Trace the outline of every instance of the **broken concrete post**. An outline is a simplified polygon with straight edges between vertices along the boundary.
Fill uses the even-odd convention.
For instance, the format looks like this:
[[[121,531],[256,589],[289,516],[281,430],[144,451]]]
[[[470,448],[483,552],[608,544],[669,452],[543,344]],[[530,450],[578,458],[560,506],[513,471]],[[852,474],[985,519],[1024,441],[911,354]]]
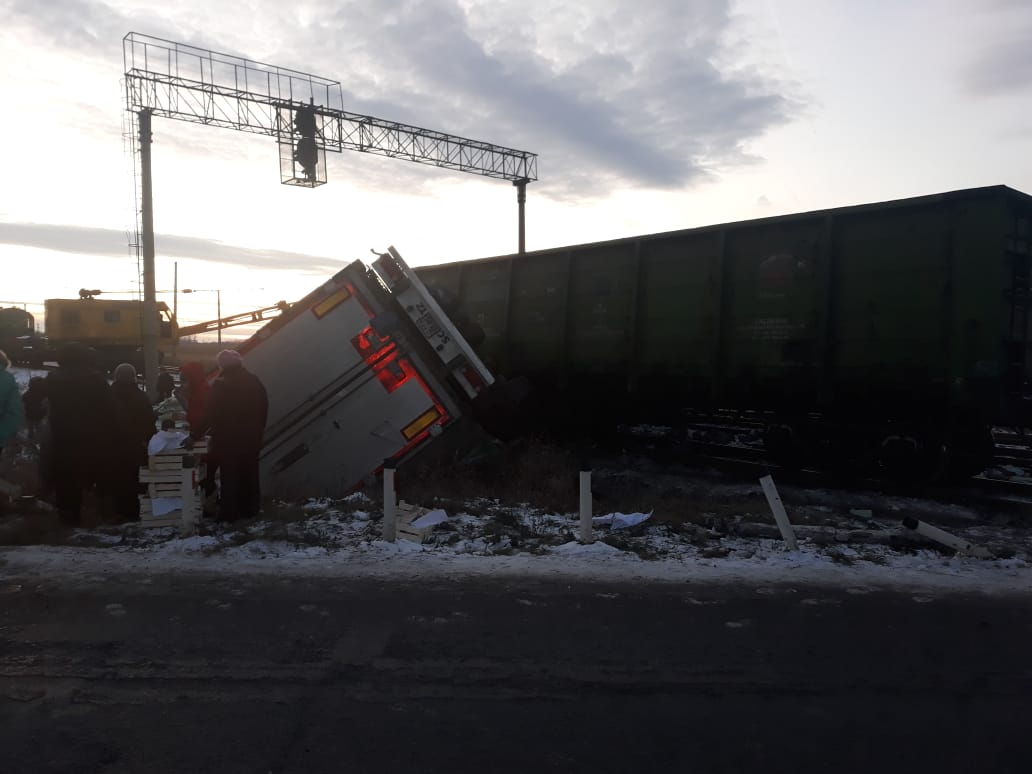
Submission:
[[[798,549],[798,545],[794,532],[779,494],[771,476],[767,475],[760,479],[760,483],[779,529],[788,549],[794,551]]]
[[[395,474],[396,470],[393,462],[388,460],[384,463],[383,476],[383,500],[384,516],[382,532],[383,539],[389,542],[394,542],[397,534],[397,499],[395,489]]]
[[[977,558],[991,558],[992,554],[988,549],[965,540],[927,523],[911,517],[907,517],[903,519],[904,527],[941,544],[953,549],[959,554],[973,556]]]
[[[591,473],[590,469],[581,469],[580,474],[580,531],[579,538],[580,542],[585,544],[593,542],[592,506]]]

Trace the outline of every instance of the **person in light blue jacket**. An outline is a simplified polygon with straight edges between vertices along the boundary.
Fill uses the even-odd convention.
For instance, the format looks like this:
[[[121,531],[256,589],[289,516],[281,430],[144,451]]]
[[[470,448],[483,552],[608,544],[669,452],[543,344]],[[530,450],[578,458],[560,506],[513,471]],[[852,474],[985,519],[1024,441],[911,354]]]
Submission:
[[[14,376],[6,369],[10,366],[10,361],[4,352],[0,349],[0,452],[16,435],[24,422],[24,409],[21,397]]]

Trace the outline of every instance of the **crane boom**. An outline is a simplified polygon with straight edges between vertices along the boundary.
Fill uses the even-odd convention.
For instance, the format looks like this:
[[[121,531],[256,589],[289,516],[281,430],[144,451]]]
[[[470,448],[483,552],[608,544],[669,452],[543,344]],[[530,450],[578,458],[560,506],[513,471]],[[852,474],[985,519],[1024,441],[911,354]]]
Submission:
[[[236,326],[260,322],[275,317],[289,309],[290,305],[283,300],[274,305],[251,311],[237,314],[178,328],[178,334],[179,338]]]

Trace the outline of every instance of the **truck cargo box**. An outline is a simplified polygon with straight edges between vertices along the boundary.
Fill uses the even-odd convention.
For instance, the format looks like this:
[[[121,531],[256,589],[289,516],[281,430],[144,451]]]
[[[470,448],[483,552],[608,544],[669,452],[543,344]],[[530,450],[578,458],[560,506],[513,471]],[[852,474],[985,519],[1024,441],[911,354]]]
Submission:
[[[402,464],[463,418],[467,403],[494,380],[393,248],[370,269],[357,260],[259,331],[239,348],[247,368],[259,376],[269,393],[269,414],[260,461],[263,494],[286,499],[346,495],[381,468],[386,458]]]

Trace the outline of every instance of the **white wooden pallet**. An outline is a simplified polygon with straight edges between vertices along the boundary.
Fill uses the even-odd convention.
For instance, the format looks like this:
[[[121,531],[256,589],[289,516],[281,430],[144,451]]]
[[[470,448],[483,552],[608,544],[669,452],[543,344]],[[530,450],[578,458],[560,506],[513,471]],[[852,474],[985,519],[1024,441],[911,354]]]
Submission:
[[[193,450],[178,449],[148,456],[148,466],[139,468],[139,481],[147,485],[147,494],[140,497],[140,514],[141,524],[146,527],[176,526],[189,531],[195,530],[201,520],[202,510],[200,482],[203,477],[203,467],[199,464],[189,467],[183,467],[184,457],[188,455],[200,456],[207,452],[207,445],[202,443],[195,446]],[[174,498],[182,500],[180,508],[158,516],[153,515],[152,498]]]

